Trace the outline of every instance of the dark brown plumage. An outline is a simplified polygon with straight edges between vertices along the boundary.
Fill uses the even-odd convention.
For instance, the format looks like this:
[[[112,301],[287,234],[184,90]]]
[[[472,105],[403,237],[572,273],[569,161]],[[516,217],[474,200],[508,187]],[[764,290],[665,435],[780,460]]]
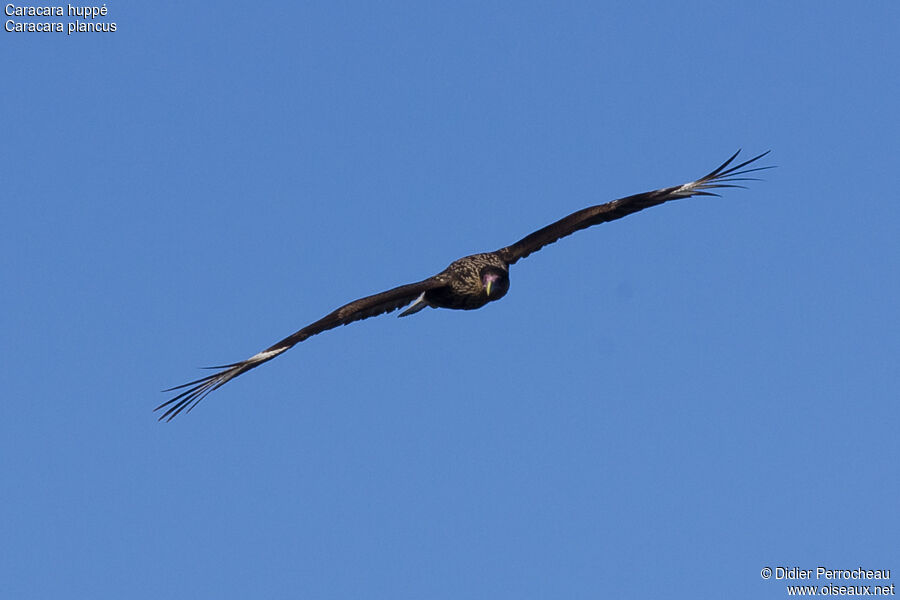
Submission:
[[[212,368],[220,370],[210,375],[164,391],[184,390],[154,410],[164,410],[159,420],[170,420],[185,410],[189,411],[208,394],[238,376],[268,361],[308,338],[338,326],[392,311],[411,304],[400,316],[410,315],[426,307],[471,310],[503,297],[509,289],[508,266],[563,237],[596,224],[614,220],[667,201],[701,195],[718,196],[710,190],[719,188],[744,187],[735,182],[753,180],[742,175],[772,167],[745,168],[764,156],[767,152],[729,168],[739,152],[709,174],[690,183],[638,194],[580,210],[525,237],[513,244],[493,252],[472,255],[456,260],[440,273],[423,281],[402,286],[351,302],[244,361]]]

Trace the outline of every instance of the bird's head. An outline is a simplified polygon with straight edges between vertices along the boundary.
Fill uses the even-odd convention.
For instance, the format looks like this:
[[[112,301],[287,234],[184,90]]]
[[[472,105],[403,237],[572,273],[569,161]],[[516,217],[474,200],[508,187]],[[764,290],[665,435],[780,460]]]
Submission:
[[[500,299],[506,294],[509,288],[509,278],[507,272],[503,269],[492,266],[488,266],[481,270],[481,279],[483,290],[489,301]]]

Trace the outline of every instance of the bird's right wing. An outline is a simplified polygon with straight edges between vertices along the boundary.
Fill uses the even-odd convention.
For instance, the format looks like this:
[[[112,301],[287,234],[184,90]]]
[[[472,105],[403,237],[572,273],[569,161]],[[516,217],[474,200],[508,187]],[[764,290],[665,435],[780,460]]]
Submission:
[[[508,263],[512,264],[549,244],[582,229],[601,223],[618,219],[647,208],[672,200],[698,195],[718,195],[707,190],[719,188],[744,187],[734,182],[754,180],[743,175],[773,167],[744,168],[767,155],[768,151],[734,166],[729,167],[741,151],[738,151],[719,167],[707,175],[697,180],[686,184],[638,194],[580,210],[533,233],[513,244],[497,251],[498,256]]]
[[[335,310],[321,319],[305,327],[266,349],[247,359],[236,363],[211,368],[220,370],[215,373],[188,383],[164,390],[166,392],[178,390],[184,390],[174,397],[160,405],[155,410],[166,409],[158,419],[169,421],[183,411],[189,411],[208,394],[238,376],[276,357],[298,343],[310,337],[341,325],[383,314],[406,306],[426,291],[443,286],[446,282],[443,275],[439,274],[426,280],[397,287],[390,290],[356,300]]]

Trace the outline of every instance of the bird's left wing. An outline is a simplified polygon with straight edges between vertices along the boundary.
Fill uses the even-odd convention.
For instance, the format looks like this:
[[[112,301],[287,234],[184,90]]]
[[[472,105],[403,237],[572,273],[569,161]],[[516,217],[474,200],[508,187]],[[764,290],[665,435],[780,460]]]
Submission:
[[[673,200],[698,195],[718,195],[708,190],[719,188],[744,187],[736,182],[754,180],[743,175],[773,167],[747,167],[770,152],[766,152],[734,166],[730,166],[741,151],[738,151],[717,169],[695,181],[685,184],[634,195],[577,211],[531,234],[511,245],[498,250],[496,254],[510,265],[549,244],[582,229],[601,223],[618,219],[649,207],[654,206]]]
[[[169,421],[183,411],[189,411],[208,394],[238,376],[274,358],[298,343],[312,336],[336,327],[392,311],[407,305],[426,291],[440,287],[446,284],[442,274],[422,281],[397,287],[387,291],[353,301],[335,310],[321,319],[307,326],[248,359],[236,363],[211,368],[220,370],[210,375],[185,384],[164,390],[166,392],[182,390],[179,394],[157,407],[155,411],[166,409],[158,419]]]

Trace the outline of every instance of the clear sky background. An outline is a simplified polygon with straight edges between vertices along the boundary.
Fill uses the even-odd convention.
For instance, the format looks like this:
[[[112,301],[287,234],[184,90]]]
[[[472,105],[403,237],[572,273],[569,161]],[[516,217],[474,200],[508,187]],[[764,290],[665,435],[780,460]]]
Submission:
[[[0,328],[2,519],[0,523],[0,595],[4,598],[511,598],[786,597],[784,582],[762,580],[763,566],[892,569],[899,585],[900,209],[900,4],[895,2],[369,3],[110,2],[103,21],[117,23],[116,33],[0,33],[2,140],[0,147]],[[509,295],[477,312],[427,310],[408,319],[382,316],[317,336],[214,393],[189,414],[162,425],[151,410],[168,397],[159,390],[201,376],[196,367],[244,359],[350,300],[434,274],[462,255],[499,248],[575,210],[628,194],[685,182],[707,173],[740,147],[749,155],[772,149],[764,181],[714,197],[675,202],[576,234],[514,265]]]

